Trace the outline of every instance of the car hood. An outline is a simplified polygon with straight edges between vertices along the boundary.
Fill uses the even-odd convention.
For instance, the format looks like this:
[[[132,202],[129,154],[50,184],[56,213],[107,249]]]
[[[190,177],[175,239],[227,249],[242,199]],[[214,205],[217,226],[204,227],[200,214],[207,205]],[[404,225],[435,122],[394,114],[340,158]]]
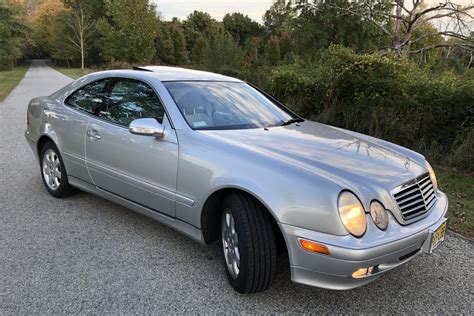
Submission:
[[[377,185],[386,189],[390,189],[427,171],[421,163],[408,155],[408,150],[397,150],[396,145],[349,131],[310,121],[305,121],[299,124],[264,129],[224,130],[201,131],[207,135],[238,146],[253,150],[314,172],[331,180],[344,188],[365,185]]]

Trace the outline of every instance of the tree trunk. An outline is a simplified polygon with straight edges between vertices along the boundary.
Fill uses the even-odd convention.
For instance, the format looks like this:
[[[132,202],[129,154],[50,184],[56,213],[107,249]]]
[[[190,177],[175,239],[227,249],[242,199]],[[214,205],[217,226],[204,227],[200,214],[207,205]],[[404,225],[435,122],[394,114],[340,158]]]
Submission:
[[[402,6],[400,2],[404,1],[402,0],[398,1],[396,1],[396,5],[395,22],[393,35],[392,42],[393,47],[398,57],[401,57],[402,53],[400,38],[402,19]]]
[[[81,44],[80,42],[81,46],[80,44],[81,48],[81,69],[84,70],[84,42],[81,36]]]
[[[81,70],[84,70],[84,13],[82,7],[80,9],[81,16],[80,31],[80,40],[81,58]]]

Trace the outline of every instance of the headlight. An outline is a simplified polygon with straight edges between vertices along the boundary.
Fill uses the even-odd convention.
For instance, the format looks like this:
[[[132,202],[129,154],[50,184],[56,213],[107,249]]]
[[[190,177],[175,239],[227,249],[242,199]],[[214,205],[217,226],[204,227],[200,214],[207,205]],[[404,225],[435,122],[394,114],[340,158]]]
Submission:
[[[388,215],[386,211],[384,206],[379,202],[377,201],[373,201],[370,206],[370,212],[372,219],[375,224],[379,229],[384,230],[387,228],[388,224]]]
[[[438,189],[438,182],[434,171],[430,164],[427,161],[426,164],[426,168],[427,168],[431,179],[434,187],[437,192]]]
[[[366,229],[366,218],[364,209],[358,198],[353,194],[347,191],[343,191],[339,196],[338,200],[338,204],[339,214],[342,221],[346,229],[353,235],[357,237],[361,237],[365,233]]]

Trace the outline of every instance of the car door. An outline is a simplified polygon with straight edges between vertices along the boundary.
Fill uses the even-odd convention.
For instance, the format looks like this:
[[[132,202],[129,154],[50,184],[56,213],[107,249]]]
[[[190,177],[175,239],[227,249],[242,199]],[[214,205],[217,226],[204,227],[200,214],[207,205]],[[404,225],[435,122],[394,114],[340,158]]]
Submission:
[[[47,113],[47,119],[49,124],[54,127],[55,133],[60,136],[60,146],[63,159],[69,177],[74,177],[87,182],[92,182],[86,167],[85,158],[85,137],[87,127],[91,118],[90,114],[94,113],[94,109],[97,108],[97,101],[100,100],[100,96],[104,93],[108,80],[106,79],[90,83],[77,90],[65,99],[63,107],[54,108],[54,115]]]
[[[146,83],[130,79],[113,79],[109,84],[107,97],[103,99],[100,109],[91,120],[87,128],[86,145],[86,163],[92,179],[97,187],[134,202],[170,216],[175,216],[175,199],[178,159],[178,146],[176,134],[168,119],[161,101],[153,89]],[[128,126],[133,120],[139,118],[153,118],[165,126],[165,135],[159,139],[155,137],[131,134],[128,130]]]

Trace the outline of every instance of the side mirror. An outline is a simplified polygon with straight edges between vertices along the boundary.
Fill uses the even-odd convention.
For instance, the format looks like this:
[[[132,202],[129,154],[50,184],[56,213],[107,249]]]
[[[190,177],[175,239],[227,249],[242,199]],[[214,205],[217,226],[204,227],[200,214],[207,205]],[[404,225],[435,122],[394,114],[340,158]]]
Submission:
[[[144,118],[140,119],[136,119],[131,122],[129,126],[129,132],[133,134],[149,136],[160,137],[164,136],[165,132],[165,126],[159,123],[156,119],[150,118]]]

